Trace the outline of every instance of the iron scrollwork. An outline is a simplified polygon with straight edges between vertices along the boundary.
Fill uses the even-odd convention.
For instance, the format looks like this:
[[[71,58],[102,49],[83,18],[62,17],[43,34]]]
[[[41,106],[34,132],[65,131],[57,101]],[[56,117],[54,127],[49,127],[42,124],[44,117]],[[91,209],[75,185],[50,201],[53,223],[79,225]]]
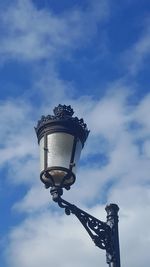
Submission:
[[[63,193],[63,189],[59,187],[59,188],[55,187],[51,188],[50,192],[54,201],[58,203],[59,207],[64,208],[66,215],[74,214],[78,219],[86,230],[94,243],[98,247],[106,251],[106,261],[109,266],[110,267],[120,267],[120,254],[119,245],[118,224],[118,215],[119,207],[115,204],[111,204],[107,205],[105,209],[107,213],[107,221],[105,222],[101,221],[72,204],[61,198],[61,197]]]
[[[110,226],[106,224],[106,223],[99,220],[91,215],[80,209],[76,206],[66,201],[60,197],[59,197],[57,201],[57,202],[60,207],[65,209],[66,216],[67,215],[74,214],[82,224],[86,230],[97,247],[98,247],[104,250],[108,251],[111,249],[109,248],[110,242],[110,234],[111,230]]]

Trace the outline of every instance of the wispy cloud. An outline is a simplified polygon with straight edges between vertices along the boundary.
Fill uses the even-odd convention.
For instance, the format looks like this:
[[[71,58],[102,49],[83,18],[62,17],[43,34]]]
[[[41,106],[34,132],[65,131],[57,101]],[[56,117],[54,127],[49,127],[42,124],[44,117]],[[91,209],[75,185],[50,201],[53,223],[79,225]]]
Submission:
[[[147,58],[149,61],[150,53],[150,27],[149,18],[148,20],[144,20],[143,27],[144,28],[142,33],[140,35],[136,42],[126,51],[123,57],[124,57],[124,61],[127,66],[128,72],[129,70],[129,75],[133,75],[133,76],[138,74],[138,72],[142,70],[144,66],[145,62],[147,62]]]
[[[98,257],[99,249],[95,250],[95,246],[90,246],[89,238],[86,234],[81,227],[79,223],[75,224],[74,221],[75,218],[71,217],[59,216],[55,213],[51,214],[51,212],[46,212],[46,213],[31,218],[24,222],[22,226],[17,229],[14,229],[10,237],[10,246],[7,251],[7,258],[8,263],[12,266],[35,266],[37,267],[43,265],[48,267],[50,263],[59,266],[82,266],[86,264],[87,266],[91,266],[92,262],[99,263]],[[60,239],[55,238],[55,231],[59,235]],[[105,261],[103,258],[100,262],[104,265]],[[95,213],[95,214],[101,211],[100,207]],[[59,256],[54,253],[58,253],[58,245],[59,247]],[[73,224],[73,231],[69,231],[71,230]],[[86,258],[82,256],[86,254]],[[72,244],[70,247],[70,241]],[[79,242],[81,246],[78,246]]]
[[[108,6],[107,1],[93,1],[90,5],[90,7],[83,11],[77,8],[73,8],[69,12],[56,16],[52,11],[45,9],[38,10],[31,0],[24,0],[22,1],[18,0],[11,4],[5,11],[1,12],[1,26],[3,30],[3,36],[1,39],[0,48],[0,52],[2,59],[9,58],[20,60],[34,60],[60,58],[69,55],[70,51],[79,48],[85,41],[90,41],[97,28],[97,24],[108,16]]]

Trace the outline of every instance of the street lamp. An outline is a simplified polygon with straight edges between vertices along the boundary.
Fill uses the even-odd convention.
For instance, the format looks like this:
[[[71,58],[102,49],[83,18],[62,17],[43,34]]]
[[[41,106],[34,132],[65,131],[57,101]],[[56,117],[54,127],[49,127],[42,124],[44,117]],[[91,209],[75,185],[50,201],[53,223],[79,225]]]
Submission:
[[[68,215],[73,214],[77,217],[84,227],[97,247],[106,250],[106,260],[110,267],[120,267],[119,235],[118,234],[118,213],[119,209],[116,204],[107,205],[105,209],[107,213],[107,221],[103,222],[63,199],[62,200],[63,188],[69,190],[76,178],[76,170],[82,149],[89,133],[87,126],[82,119],[78,119],[77,117],[73,117],[74,112],[71,106],[61,105],[57,105],[59,106],[54,108],[54,115],[42,116],[35,129],[37,136],[40,149],[40,180],[44,183],[46,188],[50,188],[50,192],[54,201],[57,202],[60,207],[65,209],[65,213]]]

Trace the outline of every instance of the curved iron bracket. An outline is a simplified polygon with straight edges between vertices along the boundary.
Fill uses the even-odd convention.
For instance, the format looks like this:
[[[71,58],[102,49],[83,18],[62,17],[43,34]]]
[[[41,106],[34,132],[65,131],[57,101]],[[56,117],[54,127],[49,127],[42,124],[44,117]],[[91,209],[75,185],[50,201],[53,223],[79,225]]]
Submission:
[[[120,256],[119,245],[118,224],[118,213],[119,209],[117,205],[115,204],[111,204],[107,206],[106,205],[107,218],[107,222],[100,221],[100,220],[96,218],[72,204],[61,198],[62,193],[62,189],[60,188],[53,187],[50,191],[54,201],[58,203],[59,207],[64,208],[65,210],[66,215],[74,214],[78,219],[86,230],[94,243],[98,247],[106,251],[106,260],[110,267],[120,267]]]
[[[57,202],[58,202],[59,207],[64,208],[65,210],[66,215],[74,214],[82,224],[90,236],[92,240],[95,244],[98,247],[102,249],[107,250],[109,249],[110,239],[110,234],[111,230],[110,226],[94,217],[93,216],[78,208],[77,206],[73,205],[70,203],[61,198],[59,198]]]

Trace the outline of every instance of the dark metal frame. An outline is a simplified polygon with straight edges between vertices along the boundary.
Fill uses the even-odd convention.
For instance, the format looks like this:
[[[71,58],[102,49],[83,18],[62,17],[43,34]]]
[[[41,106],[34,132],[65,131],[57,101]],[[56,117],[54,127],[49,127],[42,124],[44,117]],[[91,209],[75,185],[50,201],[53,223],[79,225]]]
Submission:
[[[62,188],[58,187],[60,188],[53,187],[50,191],[54,201],[58,203],[59,207],[64,208],[65,210],[66,215],[74,214],[78,219],[86,230],[94,243],[98,247],[106,251],[106,261],[109,266],[110,267],[120,267],[120,253],[119,244],[118,223],[118,215],[119,207],[115,204],[113,204],[107,205],[105,209],[107,213],[107,221],[105,222],[101,221],[72,204],[61,198],[62,192],[63,194]]]

